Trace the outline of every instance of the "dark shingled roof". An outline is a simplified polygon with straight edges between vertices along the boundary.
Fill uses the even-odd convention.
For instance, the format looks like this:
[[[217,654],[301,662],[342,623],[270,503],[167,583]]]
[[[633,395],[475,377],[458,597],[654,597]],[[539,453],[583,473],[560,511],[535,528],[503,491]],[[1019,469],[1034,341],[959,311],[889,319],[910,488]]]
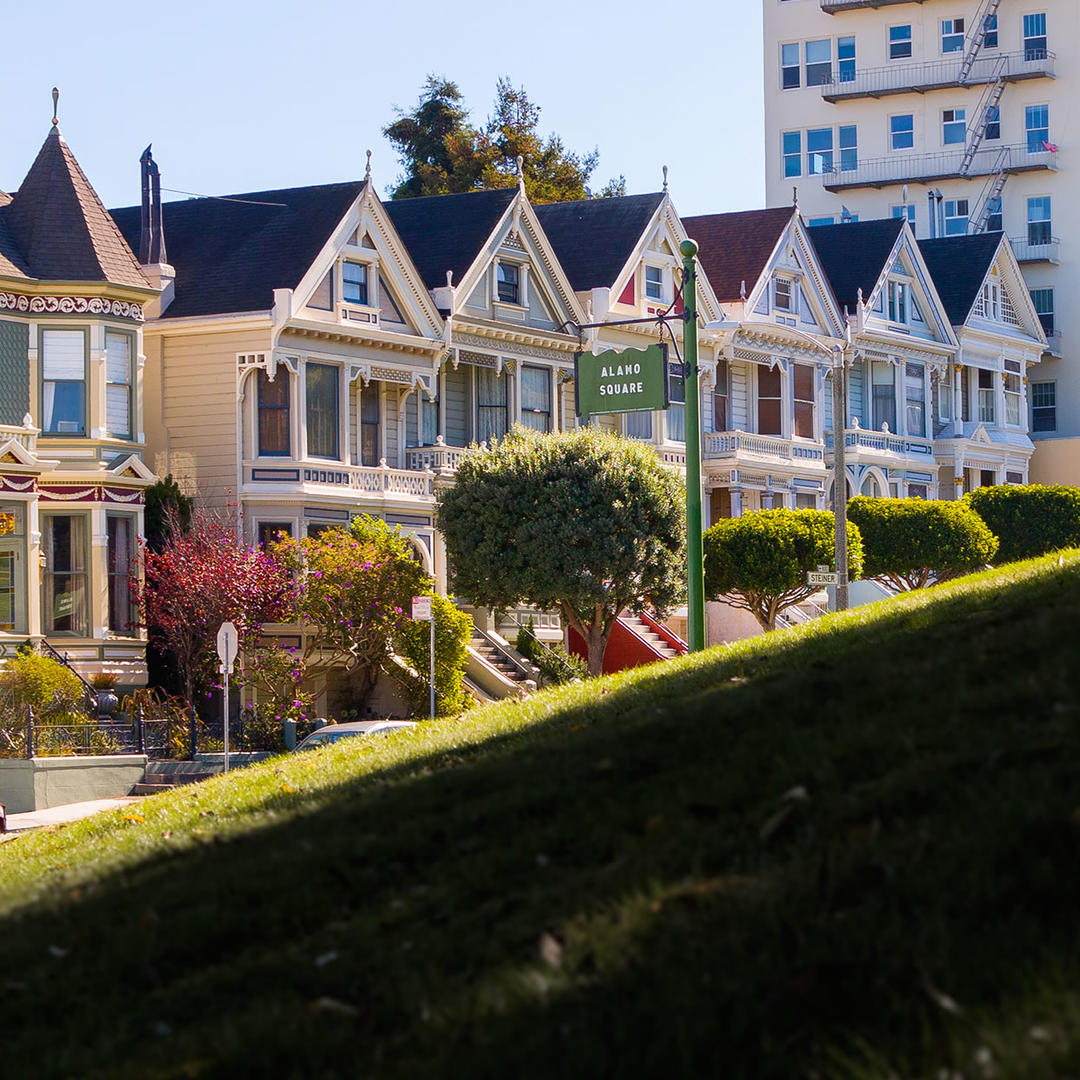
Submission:
[[[579,291],[612,286],[663,198],[663,192],[613,198],[602,198],[541,205],[535,208],[542,226],[551,243],[573,289]]]
[[[452,271],[454,284],[459,284],[475,260],[481,248],[516,195],[517,187],[485,191],[388,201],[384,206],[428,289],[446,286],[446,271]]]
[[[882,272],[904,223],[902,219],[890,218],[811,227],[808,231],[839,306],[853,312],[856,308],[859,289],[867,301]]]
[[[744,281],[748,294],[759,277],[775,247],[781,234],[794,214],[792,206],[766,209],[686,217],[681,220],[689,236],[699,244],[699,261],[719,301],[738,301]]]
[[[1002,238],[1000,231],[919,241],[919,247],[952,325],[959,326],[965,322],[978,296],[981,286],[999,248]]]
[[[0,271],[45,280],[106,282],[148,288],[135,256],[106,211],[58,130],[54,125],[18,191],[3,208],[0,229]]]
[[[164,318],[269,310],[273,304],[273,289],[296,287],[364,187],[362,182],[343,183],[238,194],[222,198],[201,198],[163,204],[164,238],[170,264],[177,270],[175,298],[164,314]],[[139,244],[140,206],[110,211],[132,248]]]

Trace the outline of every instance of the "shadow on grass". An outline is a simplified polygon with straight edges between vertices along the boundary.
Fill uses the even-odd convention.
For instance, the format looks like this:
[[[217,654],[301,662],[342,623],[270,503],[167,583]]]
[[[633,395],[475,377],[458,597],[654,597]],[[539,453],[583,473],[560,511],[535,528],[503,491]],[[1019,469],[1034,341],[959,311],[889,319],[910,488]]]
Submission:
[[[1039,570],[1002,591],[976,582],[788,635],[630,675],[559,709],[548,698],[517,706],[537,722],[473,746],[458,745],[308,794],[283,797],[276,783],[256,802],[260,826],[216,840],[212,821],[197,846],[164,855],[152,821],[145,826],[146,853],[0,922],[0,971],[5,972],[5,1066],[14,1076],[394,1076],[709,1075],[792,1078],[823,1065],[831,1047],[860,1043],[915,1076],[986,1036],[971,1019],[1016,998],[1031,981],[1065,982],[1077,973],[1078,667],[1069,643],[1080,612],[1080,569]]]

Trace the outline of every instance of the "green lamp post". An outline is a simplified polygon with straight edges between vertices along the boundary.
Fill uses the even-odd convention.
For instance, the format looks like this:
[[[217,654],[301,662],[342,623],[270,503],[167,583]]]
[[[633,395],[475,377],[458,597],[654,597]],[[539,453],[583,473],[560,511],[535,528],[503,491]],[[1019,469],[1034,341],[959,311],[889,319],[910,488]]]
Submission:
[[[702,522],[700,409],[697,346],[696,259],[699,248],[695,241],[686,238],[680,245],[684,268],[683,283],[684,323],[683,346],[686,393],[685,398],[686,491],[688,622],[688,644],[690,652],[702,650],[705,646]]]

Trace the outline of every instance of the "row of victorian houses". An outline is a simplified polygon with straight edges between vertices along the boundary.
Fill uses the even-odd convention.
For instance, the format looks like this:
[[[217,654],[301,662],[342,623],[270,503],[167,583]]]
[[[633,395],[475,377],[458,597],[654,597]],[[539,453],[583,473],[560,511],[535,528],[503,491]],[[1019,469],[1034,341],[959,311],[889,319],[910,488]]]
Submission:
[[[45,638],[86,670],[112,670],[127,684],[145,680],[144,642],[133,627],[128,590],[146,485],[168,473],[206,504],[228,510],[252,543],[282,531],[301,537],[369,513],[404,527],[440,588],[446,588],[445,553],[434,527],[435,496],[470,446],[503,436],[516,422],[544,432],[574,427],[574,356],[581,349],[640,347],[658,338],[658,324],[628,321],[681,310],[679,242],[691,235],[700,245],[702,455],[706,521],[761,508],[828,506],[833,432],[829,371],[850,327],[853,354],[845,432],[849,493],[950,499],[982,484],[1026,482],[1030,454],[1027,372],[1045,351],[1045,337],[1009,244],[996,233],[919,242],[901,218],[808,229],[796,207],[680,218],[668,192],[534,206],[521,187],[382,203],[369,173],[363,181],[162,203],[156,163],[143,154],[142,205],[106,212],[55,125],[17,193],[0,203],[0,643]],[[685,463],[683,378],[672,365],[669,410],[594,421],[648,443],[675,469]]]

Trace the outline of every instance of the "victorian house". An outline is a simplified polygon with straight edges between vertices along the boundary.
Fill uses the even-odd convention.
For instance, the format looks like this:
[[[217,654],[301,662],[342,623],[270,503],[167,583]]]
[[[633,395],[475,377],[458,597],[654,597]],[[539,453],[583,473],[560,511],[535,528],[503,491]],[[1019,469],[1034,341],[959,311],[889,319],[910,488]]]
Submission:
[[[953,499],[980,486],[1028,482],[1029,463],[1035,448],[1028,431],[1028,374],[1047,349],[1045,333],[1011,243],[1000,233],[984,233],[919,241],[920,247],[961,347],[950,373],[934,384],[932,425],[934,456],[939,469],[939,497]]]
[[[108,671],[124,687],[146,682],[145,642],[136,627],[129,586],[143,522],[143,491],[156,477],[143,461],[146,425],[142,382],[144,309],[153,304],[158,294],[77,163],[54,118],[52,128],[17,193],[0,195],[0,647],[8,656],[20,643],[42,641],[64,655],[82,675]]]

